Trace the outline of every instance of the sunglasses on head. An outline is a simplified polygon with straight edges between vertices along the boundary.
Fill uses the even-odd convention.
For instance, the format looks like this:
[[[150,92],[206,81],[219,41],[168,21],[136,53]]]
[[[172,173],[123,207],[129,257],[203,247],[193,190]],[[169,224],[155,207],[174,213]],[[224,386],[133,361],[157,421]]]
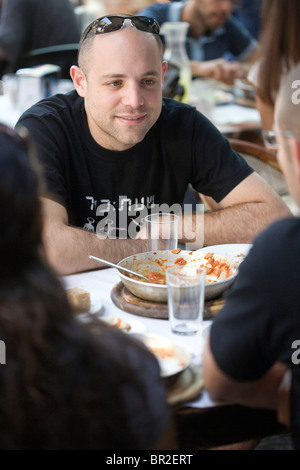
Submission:
[[[144,32],[148,32],[154,34],[159,34],[160,28],[159,23],[154,19],[149,17],[143,16],[121,15],[108,15],[97,19],[94,21],[87,27],[82,36],[81,42],[85,40],[88,36],[92,35],[103,34],[115,31],[122,29],[124,25],[125,20],[130,20],[131,26],[133,26],[137,29]]]

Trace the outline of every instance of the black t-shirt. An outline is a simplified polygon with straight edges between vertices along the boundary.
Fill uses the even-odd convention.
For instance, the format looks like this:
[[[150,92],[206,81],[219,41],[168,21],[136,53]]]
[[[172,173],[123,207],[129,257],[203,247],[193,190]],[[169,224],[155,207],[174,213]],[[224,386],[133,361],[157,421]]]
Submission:
[[[165,98],[159,119],[149,131],[141,142],[124,151],[113,151],[105,149],[96,143],[89,132],[83,99],[74,91],[64,95],[57,95],[39,102],[24,113],[18,122],[28,128],[37,145],[44,168],[48,191],[62,204],[67,208],[70,224],[98,232],[110,226],[117,227],[117,236],[126,237],[129,223],[133,231],[147,213],[164,204],[173,208],[175,213],[180,211],[188,185],[191,184],[197,191],[212,197],[219,202],[238,184],[253,171],[244,159],[232,150],[228,141],[206,118],[193,107]]]
[[[270,367],[277,361],[285,362],[291,367],[293,376],[292,385],[292,429],[295,443],[300,449],[300,397],[297,392],[300,388],[300,328],[300,291],[298,282],[300,282],[300,219],[285,219],[275,223],[256,239],[254,244],[245,260],[240,267],[238,277],[227,295],[225,305],[214,320],[211,329],[210,343],[213,355],[220,368],[233,379],[240,381],[247,381],[256,380],[263,376]]]

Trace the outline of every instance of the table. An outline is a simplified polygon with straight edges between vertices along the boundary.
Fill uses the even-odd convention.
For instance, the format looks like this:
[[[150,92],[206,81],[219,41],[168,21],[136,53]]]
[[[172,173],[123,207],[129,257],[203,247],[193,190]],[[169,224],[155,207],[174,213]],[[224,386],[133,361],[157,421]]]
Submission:
[[[238,136],[241,132],[261,130],[261,119],[259,111],[253,107],[242,106],[238,104],[234,103],[232,104],[228,104],[215,106],[212,113],[211,120],[220,131],[225,135],[231,135]]]
[[[26,106],[23,110],[21,106],[17,104],[13,105],[8,95],[1,94],[1,86],[0,89],[0,122],[9,126],[13,128],[21,115],[26,108]],[[73,82],[68,79],[59,79],[56,86],[57,93],[66,93],[74,89]],[[33,103],[31,100],[29,107]]]
[[[20,111],[12,106],[8,98],[8,96],[4,95],[0,95],[0,122],[12,128],[14,127],[16,123],[20,116]]]
[[[233,136],[237,137],[241,132],[248,131],[255,131],[261,129],[261,122],[260,115],[257,109],[236,104],[226,104],[215,106],[210,117],[208,116],[217,128],[225,135]],[[4,123],[12,127],[14,127],[21,113],[21,111],[13,107],[9,101],[8,97],[4,95],[0,95],[0,122]]]
[[[223,405],[213,402],[204,390],[198,400],[174,407],[174,419],[177,426],[180,449],[203,449],[230,444],[254,438],[258,439],[270,435],[285,432],[285,428],[277,423],[275,411],[252,409],[237,405]],[[91,292],[92,301],[103,305],[100,316],[117,316],[129,321],[134,320],[144,324],[148,332],[164,336],[186,348],[192,354],[192,361],[196,364],[201,365],[201,359],[204,342],[204,336],[203,332],[191,337],[178,336],[172,333],[167,320],[143,317],[125,312],[117,307],[111,299],[111,290],[120,280],[117,270],[113,267],[98,270],[75,274],[62,277],[62,281],[66,288],[81,287]],[[211,320],[204,321],[204,327],[210,324]]]

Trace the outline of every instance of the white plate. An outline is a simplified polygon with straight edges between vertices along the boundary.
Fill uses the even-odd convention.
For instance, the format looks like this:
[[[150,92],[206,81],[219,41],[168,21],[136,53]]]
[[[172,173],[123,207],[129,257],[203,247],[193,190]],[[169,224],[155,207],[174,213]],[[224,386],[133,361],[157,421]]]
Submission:
[[[176,376],[185,370],[191,363],[191,355],[186,349],[164,337],[154,334],[143,334],[135,336],[145,344],[156,357],[159,363],[161,371],[161,376],[165,378]]]
[[[126,319],[126,321],[130,324],[131,328],[128,333],[133,334],[145,334],[147,331],[146,325],[141,322],[136,320],[131,320]]]
[[[120,330],[123,331],[129,334],[145,334],[147,331],[146,325],[140,321],[138,321],[134,319],[123,318],[120,316],[109,315],[111,316],[101,318],[103,321],[107,321],[108,319],[112,317],[117,318],[115,319],[120,318],[130,325],[130,330]]]
[[[92,292],[90,292],[91,306],[88,312],[77,315],[77,318],[81,321],[86,322],[84,321],[88,321],[89,315],[101,316],[103,314],[103,310],[104,308],[102,299],[99,295]]]
[[[205,252],[210,252],[218,255],[224,257],[228,258],[238,266],[245,258],[250,250],[253,244],[222,244],[220,245],[215,245],[202,248],[196,251]]]
[[[215,101],[215,105],[222,105],[230,103],[233,103],[234,99],[234,95],[231,93],[221,90],[216,89],[214,95]]]

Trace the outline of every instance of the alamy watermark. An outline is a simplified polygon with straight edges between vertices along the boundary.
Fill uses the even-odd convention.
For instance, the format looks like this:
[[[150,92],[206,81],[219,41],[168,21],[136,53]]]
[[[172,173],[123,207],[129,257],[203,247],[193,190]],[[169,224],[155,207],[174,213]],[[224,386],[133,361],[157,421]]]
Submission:
[[[291,101],[292,99],[292,103],[296,105],[300,103],[300,80],[294,80],[292,83],[292,88],[295,89],[296,89],[292,94]]]
[[[117,239],[125,239],[129,238],[134,239],[138,236],[138,238],[146,238],[146,233],[144,233],[144,223],[145,217],[151,214],[164,213],[175,214],[182,218],[182,222],[179,227],[178,240],[184,239],[186,244],[186,249],[202,248],[204,241],[204,203],[197,203],[193,208],[193,204],[185,204],[183,207],[179,204],[167,205],[169,204],[152,204],[150,207],[141,203],[137,204],[133,204],[130,199],[120,195],[118,207],[106,202],[98,206],[96,210],[96,215],[103,218],[96,224],[96,233],[100,238]]]
[[[291,360],[294,365],[298,365],[300,362],[300,340],[294,340],[291,346],[292,349],[294,349],[296,350],[292,353]]]

